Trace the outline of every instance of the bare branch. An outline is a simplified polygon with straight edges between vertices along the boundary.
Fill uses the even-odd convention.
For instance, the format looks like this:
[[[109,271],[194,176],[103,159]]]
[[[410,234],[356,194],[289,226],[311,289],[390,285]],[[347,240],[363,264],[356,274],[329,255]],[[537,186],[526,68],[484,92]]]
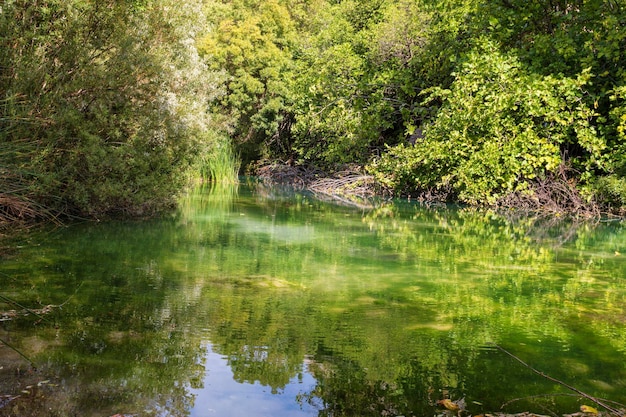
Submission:
[[[532,371],[537,374],[551,381],[563,386],[572,391],[591,401],[599,406],[604,408],[608,411],[613,415],[621,417],[624,417],[625,414],[621,411],[617,409],[610,406],[600,399],[592,396],[566,383],[548,375],[534,368],[512,353],[500,346],[494,343],[490,343],[495,347],[520,363],[524,366]]]

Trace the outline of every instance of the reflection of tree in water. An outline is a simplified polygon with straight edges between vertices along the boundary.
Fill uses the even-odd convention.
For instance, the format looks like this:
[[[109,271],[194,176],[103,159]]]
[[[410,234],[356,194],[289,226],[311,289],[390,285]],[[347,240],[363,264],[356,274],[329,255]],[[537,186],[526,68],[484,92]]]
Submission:
[[[309,361],[308,368],[317,380],[315,388],[299,396],[298,402],[306,402],[319,408],[319,417],[378,416],[416,416],[433,415],[437,399],[462,396],[462,385],[456,374],[443,363],[439,372],[423,365],[418,359],[412,359],[397,369],[397,378],[391,381],[372,378],[359,362],[335,356],[326,356]]]
[[[164,220],[157,229],[153,223],[124,223],[104,225],[87,225],[74,234],[63,237],[57,232],[46,237],[53,242],[60,239],[54,249],[46,248],[44,254],[35,253],[32,261],[20,263],[13,271],[15,280],[30,290],[23,294],[32,298],[23,302],[28,306],[40,300],[69,300],[55,312],[50,321],[33,328],[31,321],[20,320],[11,324],[11,335],[21,349],[37,363],[37,372],[20,374],[0,386],[0,394],[15,394],[20,396],[8,407],[0,410],[0,416],[17,407],[22,415],[52,416],[57,415],[112,415],[119,412],[158,415],[185,416],[193,406],[194,400],[188,390],[202,384],[204,369],[200,364],[204,354],[199,333],[189,332],[190,318],[197,316],[194,310],[197,306],[189,303],[192,278],[163,269],[165,253],[170,253],[174,243],[167,231],[174,223]],[[19,391],[26,386],[36,385],[43,380],[51,380],[49,384],[28,395]]]
[[[306,197],[267,200],[225,188],[190,197],[188,207],[176,218],[156,222],[90,225],[50,237],[34,254],[35,262],[25,262],[14,270],[16,281],[37,290],[36,298],[58,304],[69,298],[81,281],[80,289],[59,315],[58,329],[40,327],[38,344],[56,347],[41,356],[65,382],[60,386],[73,410],[117,412],[150,409],[174,416],[187,414],[195,402],[188,389],[202,386],[204,347],[209,340],[214,351],[226,357],[237,382],[258,382],[278,392],[301,371],[304,357],[318,385],[300,399],[318,405],[322,416],[415,415],[433,415],[434,402],[447,396],[455,400],[467,395],[468,407],[474,413],[473,401],[483,402],[485,411],[492,411],[511,398],[510,386],[515,386],[515,396],[546,392],[535,376],[520,375],[506,359],[480,349],[487,341],[524,347],[514,353],[565,380],[603,375],[602,362],[613,365],[610,375],[618,382],[623,376],[623,365],[609,360],[625,350],[623,287],[624,265],[614,252],[626,246],[625,234],[617,230],[607,238],[590,227],[579,228],[573,240],[559,248],[530,238],[527,225],[488,214],[468,211],[424,210],[415,206],[390,205],[365,213],[311,201]],[[541,349],[547,345],[562,353],[558,360]],[[576,355],[581,352],[599,365],[587,365]],[[18,347],[31,352],[26,339]]]
[[[298,402],[310,404],[318,409],[320,417],[392,416],[457,415],[446,411],[441,400],[448,399],[461,404],[466,415],[476,415],[501,410],[497,415],[516,415],[521,410],[539,410],[548,415],[561,415],[563,410],[578,410],[582,397],[569,390],[548,381],[527,368],[517,366],[502,355],[494,354],[495,348],[484,348],[476,355],[466,350],[443,354],[443,362],[435,369],[415,358],[396,368],[397,376],[394,380],[382,380],[370,377],[368,369],[361,366],[360,362],[334,356],[321,357],[307,361],[308,369],[316,379],[317,383],[313,389],[298,396]],[[509,411],[515,414],[505,414]],[[492,383],[495,378],[497,384]]]
[[[312,335],[306,336],[312,328],[314,317],[304,315],[309,301],[306,294],[299,290],[274,288],[270,290],[261,288],[253,283],[248,287],[239,288],[220,284],[218,291],[209,290],[206,295],[207,316],[211,321],[210,337],[214,351],[226,356],[236,381],[250,383],[258,382],[263,385],[271,387],[274,393],[288,384],[290,379],[301,371],[303,358],[306,353],[308,340]]]
[[[423,402],[425,396],[424,387],[404,386],[400,383],[391,383],[384,381],[369,379],[366,371],[357,362],[330,357],[325,358],[323,362],[311,361],[308,366],[309,370],[318,381],[314,389],[299,396],[298,401],[308,403],[319,408],[319,417],[370,416],[374,417],[385,416],[411,416],[423,414],[415,414],[418,404]]]
[[[36,369],[29,370],[21,364],[15,365],[24,372],[16,372],[13,378],[0,386],[0,393],[17,395],[11,406],[0,410],[0,416],[11,415],[36,416],[40,417],[63,415],[112,415],[121,411],[149,416],[154,415],[185,416],[193,406],[194,400],[188,389],[200,386],[204,375],[204,369],[199,363],[204,354],[189,336],[168,328],[173,327],[172,322],[158,324],[142,323],[142,319],[148,319],[151,313],[138,309],[130,312],[128,316],[121,317],[114,313],[93,311],[90,317],[71,317],[73,308],[67,308],[68,317],[59,317],[56,328],[40,327],[36,336],[20,340],[20,348],[24,349],[37,365]],[[33,352],[33,349],[42,350],[39,346],[48,346],[43,352]],[[117,326],[120,322],[125,322],[125,326]],[[22,333],[17,328],[12,331]],[[153,329],[147,330],[145,324]],[[123,309],[124,314],[130,311]],[[42,381],[50,381],[42,385]]]
[[[374,417],[385,416],[395,416],[399,415],[414,416],[415,404],[410,404],[409,399],[417,392],[405,392],[402,386],[384,381],[372,381],[367,377],[367,373],[357,362],[336,358],[328,358],[323,362],[312,361],[309,365],[309,371],[315,376],[317,383],[313,390],[299,397],[299,401],[309,403],[320,408],[319,417],[370,416]]]

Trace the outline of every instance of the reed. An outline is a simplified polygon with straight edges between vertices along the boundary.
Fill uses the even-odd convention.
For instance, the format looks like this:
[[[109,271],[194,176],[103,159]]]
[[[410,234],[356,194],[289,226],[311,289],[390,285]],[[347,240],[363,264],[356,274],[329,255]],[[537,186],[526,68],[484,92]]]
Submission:
[[[23,103],[15,97],[8,97],[0,100],[0,212],[0,226],[31,220],[41,217],[42,208],[35,204],[32,198],[33,188],[30,180],[32,176],[29,171],[27,161],[31,159],[37,146],[36,141],[23,139],[22,129],[24,125],[32,125],[33,121],[22,117],[21,107]]]
[[[220,140],[202,160],[200,169],[200,173],[202,180],[217,183],[236,183],[238,179],[241,163],[229,140]]]

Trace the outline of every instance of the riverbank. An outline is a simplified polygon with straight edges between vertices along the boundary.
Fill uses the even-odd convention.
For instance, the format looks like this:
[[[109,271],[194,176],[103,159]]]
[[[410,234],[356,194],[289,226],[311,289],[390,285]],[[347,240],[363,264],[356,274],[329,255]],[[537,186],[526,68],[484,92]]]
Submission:
[[[370,205],[372,200],[388,199],[395,197],[407,198],[425,204],[459,203],[451,188],[433,188],[418,190],[408,190],[398,193],[381,184],[360,165],[345,165],[332,172],[327,172],[315,167],[277,163],[260,166],[254,173],[259,179],[267,185],[291,186],[297,189],[306,189],[322,199],[332,199],[339,203],[361,206]],[[603,206],[592,199],[585,198],[579,190],[566,169],[562,167],[558,172],[543,178],[537,178],[528,190],[513,192],[480,206],[509,214],[513,211],[522,215],[549,217],[569,217],[579,219],[598,219],[604,217],[623,218],[626,213],[622,210],[616,210]]]
[[[322,200],[331,200],[337,203],[366,209],[374,207],[382,201],[397,197],[419,202],[426,205],[460,204],[451,189],[433,188],[400,192],[395,192],[382,184],[361,165],[353,164],[346,164],[332,171],[325,171],[314,166],[293,165],[279,162],[259,166],[251,173],[267,186],[286,186],[301,190],[307,190]],[[567,217],[579,220],[596,220],[602,218],[622,219],[626,214],[623,210],[605,207],[593,200],[585,199],[574,182],[564,169],[551,176],[536,180],[530,189],[520,192],[511,193],[498,199],[490,204],[485,203],[479,207],[495,210],[508,216],[529,216],[560,219]],[[61,218],[45,207],[30,200],[0,193],[0,239],[21,230],[45,223],[62,223]]]
[[[373,176],[367,174],[361,166],[355,165],[346,165],[333,172],[329,173],[315,167],[295,166],[278,163],[274,163],[258,168],[255,174],[263,183],[269,186],[289,186],[297,189],[308,190],[322,200],[332,200],[341,204],[365,208],[373,207],[374,199],[389,196],[376,182]]]

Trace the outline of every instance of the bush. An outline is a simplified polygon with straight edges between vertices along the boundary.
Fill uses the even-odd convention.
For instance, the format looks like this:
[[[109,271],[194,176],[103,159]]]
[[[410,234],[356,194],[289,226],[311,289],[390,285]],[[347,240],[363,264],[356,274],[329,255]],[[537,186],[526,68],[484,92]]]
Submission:
[[[115,213],[145,215],[171,206],[177,193],[184,187],[187,171],[198,154],[204,151],[209,121],[205,106],[213,95],[211,76],[197,54],[193,39],[203,23],[201,1],[186,2],[183,6],[171,0],[147,2],[121,2],[110,0],[96,2],[44,0],[33,1],[18,0],[5,3],[0,13],[1,44],[12,46],[0,48],[0,90],[9,98],[0,109],[0,118],[9,122],[0,133],[2,147],[13,151],[0,153],[0,166],[7,167],[0,179],[4,189],[12,189],[14,195],[31,198],[59,213],[98,216]]]
[[[577,169],[588,172],[598,167],[605,145],[590,122],[595,113],[584,103],[581,96],[589,75],[584,72],[576,78],[542,76],[532,73],[512,55],[502,54],[494,44],[486,40],[481,40],[467,56],[450,89],[433,88],[429,90],[425,105],[440,100],[442,104],[433,121],[425,126],[423,139],[411,147],[403,145],[392,149],[379,160],[370,165],[370,169],[380,182],[396,190],[411,189],[439,189],[450,188],[463,203],[494,203],[499,198],[510,193],[529,189],[529,181],[548,172],[553,172],[569,157]]]

